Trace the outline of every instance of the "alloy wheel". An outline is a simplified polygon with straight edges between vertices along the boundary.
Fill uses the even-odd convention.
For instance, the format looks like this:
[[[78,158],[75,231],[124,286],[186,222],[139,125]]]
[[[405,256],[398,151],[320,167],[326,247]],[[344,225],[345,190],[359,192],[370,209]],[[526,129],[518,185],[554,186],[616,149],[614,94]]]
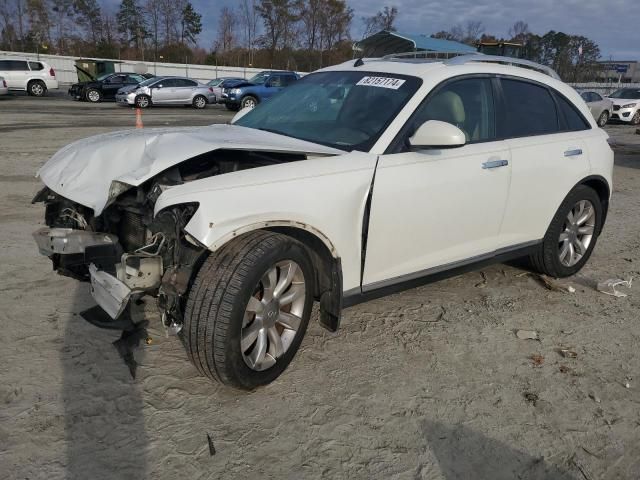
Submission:
[[[560,261],[565,267],[571,267],[577,264],[587,252],[593,238],[595,232],[596,218],[596,211],[594,205],[588,200],[581,200],[574,205],[567,215],[562,232],[560,234],[558,241],[558,253]]]
[[[272,367],[281,356],[285,354],[290,347],[301,325],[304,312],[306,284],[303,271],[297,263],[291,260],[285,260],[278,263],[270,268],[262,278],[256,287],[254,295],[250,297],[246,308],[240,338],[242,355],[247,366],[253,370],[262,371]]]
[[[44,92],[44,87],[39,83],[33,83],[31,87],[31,93],[35,96],[42,96]]]
[[[100,99],[100,95],[98,91],[94,90],[90,90],[87,95],[87,98],[92,102],[98,102]]]

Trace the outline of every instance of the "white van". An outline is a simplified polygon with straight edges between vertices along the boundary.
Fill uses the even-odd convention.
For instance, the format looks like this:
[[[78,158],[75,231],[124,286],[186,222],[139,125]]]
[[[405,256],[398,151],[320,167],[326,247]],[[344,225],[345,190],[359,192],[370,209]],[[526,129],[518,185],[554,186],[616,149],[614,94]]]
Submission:
[[[0,76],[4,77],[9,89],[13,91],[27,91],[30,95],[37,96],[44,96],[49,89],[58,89],[58,82],[53,68],[45,62],[37,61],[31,61],[16,59],[6,59],[0,59]]]

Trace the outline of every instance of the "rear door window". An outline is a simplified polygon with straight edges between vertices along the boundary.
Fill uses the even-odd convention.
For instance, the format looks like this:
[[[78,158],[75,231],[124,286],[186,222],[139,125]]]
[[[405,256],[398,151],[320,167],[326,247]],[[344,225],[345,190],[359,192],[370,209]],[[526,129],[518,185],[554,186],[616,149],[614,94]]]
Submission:
[[[550,134],[560,131],[557,111],[555,102],[547,88],[543,86],[525,81],[502,78],[501,82],[504,104],[504,112],[499,116],[498,129],[498,137],[503,138],[514,138]]]
[[[28,65],[26,61],[12,60],[4,60],[0,62],[0,71],[29,71]]]

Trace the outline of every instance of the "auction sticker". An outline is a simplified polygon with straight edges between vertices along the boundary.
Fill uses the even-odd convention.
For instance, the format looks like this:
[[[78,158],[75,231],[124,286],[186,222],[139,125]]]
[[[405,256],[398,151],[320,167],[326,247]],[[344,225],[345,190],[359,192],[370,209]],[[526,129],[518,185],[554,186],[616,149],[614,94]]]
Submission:
[[[405,80],[401,79],[386,77],[370,76],[366,76],[356,83],[357,86],[369,86],[378,87],[396,90],[400,88],[405,82]]]

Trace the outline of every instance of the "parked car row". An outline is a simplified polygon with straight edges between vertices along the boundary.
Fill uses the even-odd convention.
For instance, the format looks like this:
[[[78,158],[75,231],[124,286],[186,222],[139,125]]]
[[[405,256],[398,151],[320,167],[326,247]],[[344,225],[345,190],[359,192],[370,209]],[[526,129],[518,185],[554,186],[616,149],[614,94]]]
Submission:
[[[164,76],[160,77],[132,72],[107,73],[90,80],[74,83],[67,92],[75,100],[97,103],[106,100],[115,100],[120,104],[145,108],[155,105],[191,105],[197,108],[205,108],[207,104],[221,103],[233,111],[248,107],[252,108],[271,97],[299,79],[299,75],[291,71],[263,71],[248,80],[240,77],[225,77],[212,80],[206,84],[202,84],[195,80],[185,77]],[[10,59],[0,59],[0,75],[4,79],[0,83],[0,95],[6,94],[10,91],[25,91],[32,96],[44,96],[49,90],[58,88],[55,70],[46,62]],[[86,76],[91,75],[83,71]]]
[[[640,125],[640,88],[621,88],[605,97],[594,91],[581,91],[580,93],[600,127],[604,127],[608,121],[612,119],[636,125]]]

